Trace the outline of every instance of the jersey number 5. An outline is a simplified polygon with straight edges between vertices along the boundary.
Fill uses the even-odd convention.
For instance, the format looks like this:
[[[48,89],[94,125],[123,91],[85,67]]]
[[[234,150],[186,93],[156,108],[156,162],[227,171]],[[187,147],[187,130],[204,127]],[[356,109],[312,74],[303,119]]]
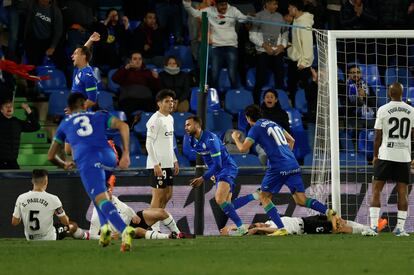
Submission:
[[[80,127],[77,131],[77,134],[82,137],[88,136],[92,134],[93,133],[93,129],[90,123],[90,121],[89,117],[85,116],[78,116],[80,117],[76,117],[73,121],[73,125],[74,123],[75,125],[79,123]]]
[[[285,137],[283,132],[280,128],[275,126],[276,127],[270,127],[267,129],[267,133],[268,135],[273,137],[278,146],[285,145],[289,144],[288,143]]]
[[[37,219],[37,214],[39,214],[39,211],[37,211],[31,210],[29,213],[29,220],[30,222],[34,222],[34,225],[31,225],[30,228],[31,230],[35,231],[40,229],[40,223],[38,217]]]

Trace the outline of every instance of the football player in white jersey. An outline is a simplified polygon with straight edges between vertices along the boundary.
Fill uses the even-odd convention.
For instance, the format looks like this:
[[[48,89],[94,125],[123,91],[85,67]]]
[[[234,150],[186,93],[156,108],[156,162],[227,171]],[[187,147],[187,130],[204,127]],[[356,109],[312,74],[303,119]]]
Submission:
[[[56,196],[46,192],[46,190],[48,183],[48,174],[46,170],[38,169],[34,169],[32,175],[33,190],[22,194],[18,197],[16,203],[12,218],[12,225],[16,226],[22,222],[24,226],[24,232],[27,240],[57,240],[57,231],[53,225],[53,217],[55,214],[63,225],[69,226],[69,219],[62,206],[60,199]]]
[[[157,93],[156,100],[159,110],[151,116],[146,125],[147,129],[146,148],[148,153],[147,164],[147,169],[151,169],[153,172],[153,179],[151,184],[152,188],[152,193],[151,208],[164,208],[172,196],[173,176],[177,175],[179,171],[179,165],[174,150],[174,120],[171,115],[174,106],[175,92],[167,89],[163,89]],[[159,223],[157,223],[152,227],[155,231],[159,231]]]
[[[414,163],[411,158],[411,151],[412,129],[414,126],[414,108],[402,101],[403,89],[403,85],[399,83],[395,82],[388,87],[388,95],[392,100],[378,109],[375,125],[374,156],[373,160],[374,170],[372,192],[372,198],[370,210],[371,228],[377,229],[378,220],[380,216],[380,195],[385,183],[389,180],[397,183],[396,187],[398,196],[398,202],[397,225],[394,233],[397,236],[409,236],[404,227],[407,216],[408,202],[408,184],[410,184],[410,166],[412,167]]]

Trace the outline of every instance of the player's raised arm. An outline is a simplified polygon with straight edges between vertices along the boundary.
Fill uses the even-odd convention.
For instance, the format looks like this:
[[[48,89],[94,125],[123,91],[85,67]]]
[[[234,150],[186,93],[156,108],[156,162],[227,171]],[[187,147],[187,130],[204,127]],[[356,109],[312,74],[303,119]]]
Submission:
[[[100,34],[96,32],[94,32],[89,38],[85,44],[84,45],[85,47],[90,48],[94,42],[96,42],[100,40]]]
[[[112,129],[118,129],[120,133],[123,149],[123,153],[121,158],[119,162],[119,166],[121,169],[125,169],[129,167],[130,163],[129,152],[129,126],[124,122],[114,117],[112,117],[111,121],[111,125],[110,125]]]
[[[251,147],[254,143],[250,138],[246,138],[243,143],[240,141],[240,137],[241,135],[239,131],[233,131],[231,135],[231,136],[235,142],[236,145],[238,149],[241,153],[248,153]]]

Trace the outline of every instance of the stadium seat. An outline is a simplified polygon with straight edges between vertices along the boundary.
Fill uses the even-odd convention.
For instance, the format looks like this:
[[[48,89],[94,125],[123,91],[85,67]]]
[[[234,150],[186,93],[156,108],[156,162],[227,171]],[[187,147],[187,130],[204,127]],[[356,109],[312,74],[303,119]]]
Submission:
[[[365,64],[359,64],[361,71],[362,78],[365,80],[368,85],[369,86],[374,87],[379,86],[381,85],[380,76],[377,65],[373,64],[363,65]]]
[[[253,97],[251,92],[244,89],[236,89],[232,90],[228,90],[226,93],[225,98],[225,109],[233,115],[239,113],[239,112],[244,110],[247,106],[254,103]]]
[[[278,89],[274,89],[277,91],[278,95],[278,99],[280,103],[283,110],[287,110],[291,108],[291,107],[288,95],[287,94],[284,90]],[[260,102],[263,103],[264,95],[267,90],[271,88],[268,86],[264,86],[262,89],[260,98]]]
[[[102,80],[101,72],[99,68],[97,67],[93,67],[93,71],[95,79],[97,80],[97,84],[98,90],[103,90],[104,88],[104,86]]]
[[[13,117],[14,116],[19,119],[23,120],[27,120],[26,119],[27,116],[25,110],[21,108],[18,108],[14,109]]]
[[[353,152],[347,152],[349,153],[344,152],[340,152],[340,165],[343,166],[365,166],[367,165],[367,161],[365,157],[365,155]]]
[[[243,110],[238,113],[238,127],[237,125],[238,130],[239,130],[245,133],[245,134],[247,133],[248,123]]]
[[[255,68],[251,68],[247,71],[246,80],[246,85],[249,90],[253,90],[255,85],[256,79],[256,70]],[[273,87],[274,87],[274,75],[269,71],[267,71],[266,74],[266,79],[264,85],[264,86]]]
[[[337,68],[338,78],[338,80],[345,81],[346,77],[342,70],[339,68]]]
[[[108,88],[111,92],[118,93],[119,93],[120,86],[112,80],[112,76],[115,74],[118,69],[111,69],[108,73]]]
[[[31,144],[38,143],[46,143],[48,142],[47,138],[47,134],[46,131],[42,130],[39,130],[39,131],[28,133],[22,133],[20,142],[23,144],[28,143],[33,143]]]
[[[174,130],[175,136],[181,138],[184,136],[185,132],[184,125],[185,127],[185,121],[188,117],[192,115],[192,113],[186,112],[176,112],[172,114],[172,115],[174,119]]]
[[[407,68],[403,67],[388,67],[386,70],[385,74],[385,78],[386,86],[388,86],[393,83],[397,81],[401,83],[404,87],[405,88],[414,86],[414,79],[411,73]]]
[[[50,166],[54,165],[48,160],[48,155],[47,153],[45,154],[19,154],[19,155],[17,160],[20,166]]]
[[[187,159],[191,161],[195,161],[196,159],[197,154],[196,151],[194,151],[190,145],[189,138],[189,137],[186,133],[183,138],[183,154]]]
[[[42,71],[38,76],[43,76],[47,75],[51,78],[47,80],[42,80],[37,82],[37,87],[39,90],[45,94],[50,94],[52,90],[63,89],[67,89],[66,80],[65,76],[63,72],[57,69],[53,69],[53,70]]]
[[[134,156],[130,156],[130,167],[133,168],[146,168],[147,156],[145,155],[132,155]]]
[[[255,167],[262,166],[262,165],[259,159],[256,155],[250,154],[233,154],[231,155],[235,162],[236,162],[237,166],[241,167],[245,166],[246,167]]]
[[[214,110],[216,111],[209,112],[207,113],[206,122],[206,128],[211,131],[215,133],[220,137],[229,129],[233,129],[232,120],[232,115],[231,115],[223,110]]]
[[[131,157],[132,156],[139,155],[143,154],[138,138],[132,133],[130,133],[130,141],[129,148]],[[122,143],[121,135],[118,134],[113,137],[113,142],[123,150]]]
[[[363,130],[359,133],[358,144],[358,152],[360,152],[366,155],[367,159],[371,160],[373,157],[374,142],[375,134],[375,130],[369,129],[371,130]]]
[[[313,164],[313,153],[311,152],[307,154],[304,157],[304,164],[302,165],[307,166],[312,166]]]
[[[112,94],[108,92],[104,91],[98,91],[97,94],[97,100],[98,104],[101,109],[109,111],[113,111],[114,110],[113,99]]]
[[[298,110],[294,108],[291,108],[285,111],[287,112],[289,119],[289,123],[292,130],[304,130],[302,119],[302,115],[301,114]]]
[[[353,142],[350,134],[344,130],[339,130],[339,141],[341,150],[345,150],[345,152],[355,152],[355,146]]]
[[[305,91],[302,89],[298,89],[295,96],[295,106],[302,114],[306,114],[308,111],[307,100],[306,102]]]
[[[307,131],[305,130],[304,129],[301,114],[297,109],[290,109],[286,111],[288,113],[290,126],[291,127],[292,135],[295,140],[295,142],[293,150],[294,154],[297,159],[301,159],[305,157],[311,150],[308,139]]]
[[[184,69],[194,69],[193,59],[192,55],[191,50],[188,46],[179,45],[175,45],[166,51],[165,54],[166,57],[170,56],[174,56],[178,58],[181,62],[181,68]]]
[[[182,155],[177,155],[177,159],[179,163],[179,166],[182,167],[191,167],[190,161],[184,156]]]
[[[142,112],[140,121],[134,126],[134,132],[135,132],[141,136],[143,137],[147,137],[146,136],[147,131],[146,124],[150,118],[153,114],[153,112]]]
[[[207,103],[207,110],[210,111],[214,110],[218,110],[221,108],[218,94],[216,89],[212,88],[208,88]],[[199,89],[198,87],[193,87],[191,93],[190,105],[190,109],[195,112],[197,111],[197,105]]]
[[[387,103],[388,102],[388,98],[387,91],[386,87],[382,86],[378,86],[376,89],[377,105],[377,107],[379,107]]]
[[[231,89],[231,85],[229,76],[227,68],[222,68],[219,75],[219,81],[217,89],[220,93],[225,93],[227,90]]]
[[[63,116],[65,115],[64,110],[66,108],[67,104],[67,99],[69,95],[69,90],[63,89],[59,90],[52,90],[49,97],[48,108],[48,115],[51,116]]]

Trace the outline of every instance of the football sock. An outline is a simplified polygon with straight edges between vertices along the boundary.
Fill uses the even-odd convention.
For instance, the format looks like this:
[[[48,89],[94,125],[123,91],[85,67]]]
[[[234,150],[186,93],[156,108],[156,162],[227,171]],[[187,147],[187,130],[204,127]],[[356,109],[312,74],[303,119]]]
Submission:
[[[271,201],[267,206],[264,207],[264,209],[267,214],[276,225],[278,228],[279,229],[284,228],[284,225],[279,215],[275,206]]]
[[[407,211],[402,211],[398,210],[397,215],[397,223],[396,228],[400,230],[400,231],[404,231],[405,222],[407,217]]]
[[[244,206],[255,199],[252,193],[247,195],[243,196],[235,199],[232,203],[234,207],[234,209],[238,209]]]
[[[360,234],[364,231],[369,229],[369,227],[356,222],[347,220],[347,225],[351,227],[352,229],[352,233],[355,234]]]
[[[151,226],[152,230],[155,231],[160,232],[160,222],[158,221],[152,225]]]
[[[379,217],[380,213],[380,208],[378,207],[371,207],[369,208],[370,216],[370,223],[371,228],[377,228],[378,224]]]
[[[171,215],[172,214],[169,214],[168,218],[167,218],[162,221],[165,226],[169,228],[171,232],[180,233],[180,231],[177,226],[175,221]]]
[[[120,216],[115,206],[108,200],[105,199],[100,202],[99,207],[104,215],[106,216],[107,220],[109,220],[112,224],[117,230],[118,232],[122,233],[126,227],[125,223]]]
[[[169,235],[167,234],[159,233],[158,231],[148,230],[147,231],[145,234],[145,239],[168,239],[169,237]]]
[[[84,230],[78,227],[76,231],[72,235],[74,239],[78,239],[87,240],[89,239],[89,232],[86,230]]]
[[[228,202],[225,202],[221,204],[220,207],[223,211],[235,224],[238,227],[242,226],[242,222],[235,209],[232,203]]]
[[[306,207],[314,210],[319,212],[323,214],[326,214],[328,209],[327,206],[318,201],[318,200],[310,198],[306,198],[305,205]]]
[[[99,219],[100,222],[100,226],[102,226],[108,222],[106,217],[102,211],[101,210],[99,206],[94,202],[95,208],[97,212]]]

